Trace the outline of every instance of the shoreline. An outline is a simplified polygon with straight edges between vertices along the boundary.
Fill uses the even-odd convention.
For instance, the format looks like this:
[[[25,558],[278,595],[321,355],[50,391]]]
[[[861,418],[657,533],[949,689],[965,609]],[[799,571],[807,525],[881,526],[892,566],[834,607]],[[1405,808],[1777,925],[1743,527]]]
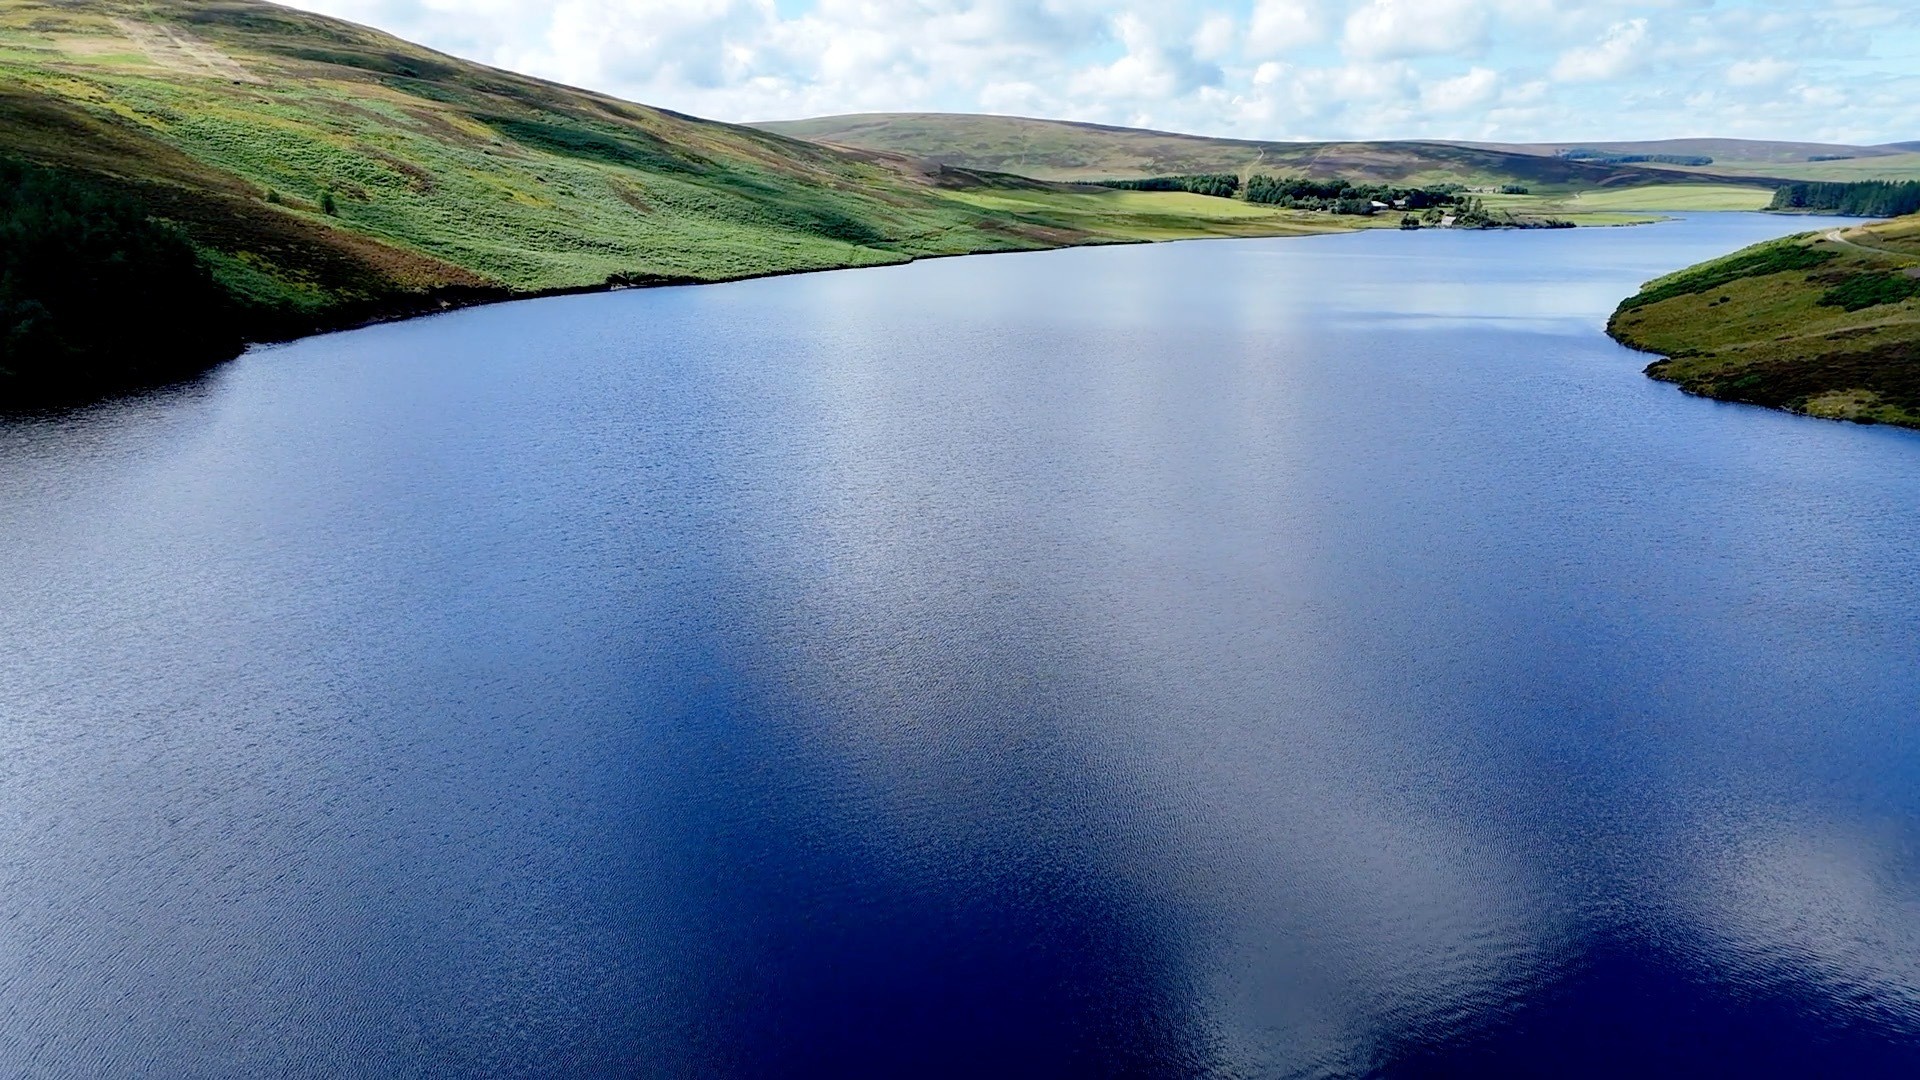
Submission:
[[[101,388],[98,392],[10,407],[0,406],[0,421],[64,415],[131,396],[188,384],[247,354],[308,339],[484,307],[527,301],[645,289],[724,285],[772,278],[903,266],[926,261],[988,256],[1032,254],[1088,248],[1213,241],[1290,239],[1350,235],[1376,231],[1399,232],[1397,225],[1336,225],[1327,229],[1279,231],[1256,235],[1200,235],[1154,239],[1092,236],[1082,241],[1027,248],[1005,248],[909,255],[890,261],[770,270],[713,278],[659,275],[616,275],[605,282],[520,291],[503,286],[439,286],[418,293],[344,306],[337,317],[290,323],[299,327],[287,333],[248,338],[238,352],[212,360],[196,370],[166,379]],[[1569,229],[1516,226],[1471,229],[1427,227],[1410,232],[1563,232]],[[1670,211],[1645,221],[1575,224],[1573,229],[1614,229],[1657,224],[1675,219]],[[1615,336],[1609,324],[1607,335],[1636,351],[1655,352]]]
[[[1296,239],[1359,234],[1369,232],[1564,232],[1568,227],[1502,226],[1468,229],[1431,226],[1416,230],[1400,230],[1396,225],[1342,226],[1316,230],[1299,230],[1250,235],[1201,235],[1146,239],[1119,237],[1096,237],[1083,241],[1028,248],[1006,248],[910,255],[895,261],[769,270],[715,278],[649,276],[649,280],[617,281],[525,291],[501,287],[473,286],[444,286],[418,295],[419,303],[395,305],[394,311],[278,336],[249,339],[239,353],[209,365],[202,373],[258,348],[287,344],[305,339],[487,306],[560,297],[663,288],[711,286],[793,276],[897,267],[923,262],[963,258],[1036,254],[1099,247],[1116,247],[1197,242]],[[1573,229],[1619,229],[1657,224],[1675,219],[1670,214],[1641,221],[1576,224]]]

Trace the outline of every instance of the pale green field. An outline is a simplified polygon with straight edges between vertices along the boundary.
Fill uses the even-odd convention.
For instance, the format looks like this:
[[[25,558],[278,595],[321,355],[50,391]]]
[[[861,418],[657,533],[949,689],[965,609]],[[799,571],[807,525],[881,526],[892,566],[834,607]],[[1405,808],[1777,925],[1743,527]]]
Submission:
[[[1591,190],[1578,193],[1562,203],[1569,211],[1752,211],[1765,209],[1774,195],[1770,188],[1712,184],[1675,184],[1632,188]]]
[[[1181,192],[1077,191],[1006,189],[972,189],[950,192],[948,197],[986,211],[1027,215],[1042,214],[1053,220],[1098,233],[1142,241],[1205,236],[1238,236],[1302,234],[1346,231],[1378,225],[1378,221],[1274,208],[1237,200]]]
[[[1659,220],[1662,213],[1695,211],[1754,211],[1764,209],[1772,199],[1771,189],[1738,185],[1684,183],[1626,188],[1595,189],[1564,194],[1481,195],[1488,208],[1532,215],[1561,218],[1583,225],[1615,225],[1644,223]]]
[[[1697,171],[1711,173],[1816,181],[1920,180],[1920,153],[1901,153],[1819,162],[1758,162],[1718,161]],[[1678,173],[1696,170],[1662,166]]]

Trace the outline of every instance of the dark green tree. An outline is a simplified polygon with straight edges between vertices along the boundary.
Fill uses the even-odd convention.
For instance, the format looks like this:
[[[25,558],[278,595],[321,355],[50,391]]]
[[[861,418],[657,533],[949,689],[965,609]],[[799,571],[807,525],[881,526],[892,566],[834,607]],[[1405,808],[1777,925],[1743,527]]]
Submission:
[[[162,381],[196,371],[236,353],[241,345],[227,291],[217,284],[191,244],[172,227],[152,219],[140,204],[77,176],[19,162],[0,160],[0,406],[19,406],[66,398],[81,398],[132,385]]]

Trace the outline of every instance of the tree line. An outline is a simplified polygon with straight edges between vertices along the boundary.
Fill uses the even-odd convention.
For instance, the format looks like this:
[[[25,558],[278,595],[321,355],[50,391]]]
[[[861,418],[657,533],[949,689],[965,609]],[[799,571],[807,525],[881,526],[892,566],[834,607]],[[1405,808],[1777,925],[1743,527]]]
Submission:
[[[1891,217],[1920,212],[1920,181],[1862,181],[1858,182],[1803,182],[1789,184],[1776,189],[1769,210],[1801,210],[1864,217]]]
[[[1711,156],[1656,153],[1620,153],[1584,148],[1570,148],[1558,152],[1558,156],[1568,160],[1587,162],[1597,164],[1619,164],[1654,163],[1687,166],[1710,166],[1714,160]]]
[[[242,344],[227,291],[217,283],[191,243],[173,227],[152,218],[139,203],[72,175],[14,160],[0,159],[0,404],[88,396],[107,389],[182,376],[238,353]]]
[[[1242,198],[1251,203],[1355,215],[1372,215],[1381,205],[1417,212],[1460,205],[1464,185],[1446,184],[1424,187],[1400,187],[1388,184],[1364,184],[1342,179],[1318,179],[1253,175],[1244,181],[1236,174],[1191,174],[1099,181],[1101,186],[1123,190],[1187,192],[1225,198]]]
[[[1464,228],[1526,227],[1567,227],[1568,222],[1523,220],[1505,212],[1490,209],[1463,185],[1450,183],[1417,187],[1358,182],[1337,178],[1279,177],[1257,174],[1243,180],[1234,174],[1192,174],[1099,182],[1103,187],[1144,191],[1182,191],[1228,198],[1242,198],[1249,203],[1354,216],[1371,216],[1385,209],[1402,212],[1401,228],[1413,229],[1440,224],[1450,215],[1452,226]],[[1508,184],[1500,190],[1508,194],[1526,194],[1525,185]]]
[[[1135,179],[1101,181],[1102,186],[1125,190],[1186,192],[1232,199],[1239,191],[1242,184],[1237,174],[1192,174]]]

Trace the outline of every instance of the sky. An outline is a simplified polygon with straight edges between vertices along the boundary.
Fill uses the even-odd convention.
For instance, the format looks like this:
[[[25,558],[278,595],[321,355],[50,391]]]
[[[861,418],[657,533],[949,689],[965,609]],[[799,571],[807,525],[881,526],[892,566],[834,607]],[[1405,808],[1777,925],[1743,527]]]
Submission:
[[[293,0],[293,6],[351,19],[458,56],[695,115],[738,122],[881,111],[983,112],[1068,119],[1256,139],[1446,138],[1497,141],[1557,141],[1715,136],[1863,143],[1920,140],[1920,0]]]

